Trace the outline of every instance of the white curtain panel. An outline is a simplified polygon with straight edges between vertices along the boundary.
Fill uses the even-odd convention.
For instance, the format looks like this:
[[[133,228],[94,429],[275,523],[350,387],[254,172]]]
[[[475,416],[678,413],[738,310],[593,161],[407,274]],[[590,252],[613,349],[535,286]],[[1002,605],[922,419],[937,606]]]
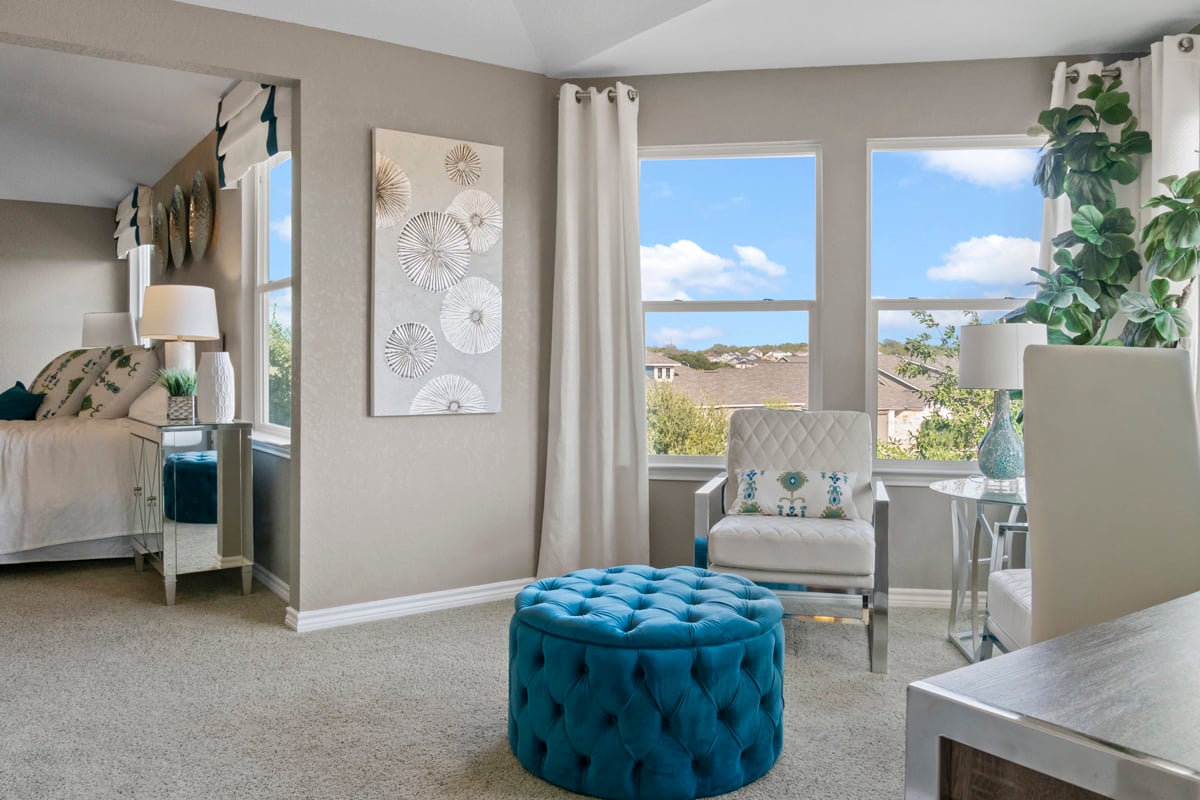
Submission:
[[[233,188],[255,164],[265,161],[280,152],[291,151],[291,89],[244,81],[235,85],[220,101],[218,110],[217,131],[217,150],[219,188]]]
[[[1138,59],[1114,62],[1106,67],[1121,69],[1122,90],[1131,93],[1130,105],[1140,129],[1148,131],[1152,140],[1152,154],[1143,158],[1140,180],[1128,186],[1116,186],[1118,205],[1131,208],[1141,225],[1146,223],[1157,210],[1139,210],[1145,200],[1166,190],[1158,180],[1169,175],[1182,175],[1200,167],[1200,36],[1185,34],[1167,37],[1151,46],[1151,54]],[[1059,62],[1052,80],[1051,105],[1068,107],[1077,103],[1092,103],[1078,98],[1078,92],[1088,87],[1088,74],[1099,74],[1106,66],[1099,60],[1070,65]],[[1053,267],[1051,238],[1070,227],[1071,212],[1066,195],[1045,201],[1039,266],[1048,270]],[[1188,302],[1188,309],[1194,320],[1200,320],[1199,292],[1194,290]],[[1197,370],[1194,332],[1182,345],[1193,351],[1193,373]],[[1120,126],[1102,127],[1114,138],[1120,134]],[[1067,81],[1067,73],[1076,70],[1080,78],[1074,83]],[[1144,271],[1139,278],[1139,288],[1143,288],[1146,276]],[[1110,336],[1120,332],[1110,326]]]
[[[546,488],[538,572],[542,578],[578,569],[648,562],[649,553],[647,447],[645,406],[643,321],[641,313],[636,92],[620,82],[609,93],[565,84],[560,91],[555,269]]]

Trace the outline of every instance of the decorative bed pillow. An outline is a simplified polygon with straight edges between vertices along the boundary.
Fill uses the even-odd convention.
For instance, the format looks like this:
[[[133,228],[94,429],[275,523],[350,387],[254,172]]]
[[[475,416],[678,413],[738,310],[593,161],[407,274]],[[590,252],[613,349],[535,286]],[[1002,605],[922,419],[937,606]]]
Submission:
[[[0,393],[0,420],[33,420],[44,396],[43,394],[29,392],[19,380],[12,388]]]
[[[143,391],[133,402],[128,411],[128,416],[132,419],[138,420],[153,424],[166,424],[168,393],[164,386],[153,384]]]
[[[115,347],[112,352],[112,361],[99,376],[83,398],[79,412],[81,418],[113,419],[126,416],[133,402],[154,382],[159,366],[158,358],[153,350],[131,345]]]
[[[36,414],[36,419],[40,420],[77,414],[90,386],[110,362],[113,347],[97,347],[95,348],[71,350],[57,357],[45,366],[31,385],[31,391],[46,394]]]
[[[752,514],[777,516],[856,520],[859,516],[852,499],[856,473],[816,470],[777,471],[748,469],[737,471],[738,495],[735,506],[729,513],[747,515]]]

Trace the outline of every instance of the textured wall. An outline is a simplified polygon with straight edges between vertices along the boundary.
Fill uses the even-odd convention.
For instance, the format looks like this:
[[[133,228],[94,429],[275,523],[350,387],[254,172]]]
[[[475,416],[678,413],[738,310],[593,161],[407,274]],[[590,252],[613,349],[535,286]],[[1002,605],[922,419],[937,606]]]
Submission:
[[[58,0],[13,0],[0,19],[0,39],[244,78],[296,80],[295,178],[296,323],[292,501],[299,545],[291,552],[292,605],[303,611],[533,575],[541,506],[554,208],[555,142],[554,83],[542,77],[318,30],[158,0],[121,0],[97,5]],[[375,418],[367,417],[371,128],[383,127],[495,144],[505,148],[505,201],[504,272],[505,316],[503,413],[465,418]]]
[[[127,309],[128,273],[127,262],[116,259],[113,234],[115,209],[4,200],[0,200],[0,392],[19,380],[28,385],[44,365],[56,355],[81,344],[83,314],[92,311],[122,311]]]

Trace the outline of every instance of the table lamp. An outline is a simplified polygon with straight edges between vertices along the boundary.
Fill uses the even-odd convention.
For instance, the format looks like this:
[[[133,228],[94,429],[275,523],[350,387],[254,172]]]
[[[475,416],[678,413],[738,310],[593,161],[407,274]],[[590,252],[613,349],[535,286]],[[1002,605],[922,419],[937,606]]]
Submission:
[[[83,315],[82,346],[87,347],[122,345],[132,345],[137,343],[132,317],[129,312],[88,312]]]
[[[195,372],[196,368],[194,342],[220,339],[220,334],[218,325],[214,289],[206,287],[172,284],[160,284],[146,287],[144,295],[141,335],[146,338],[165,340],[164,359],[166,368],[183,369]]]
[[[986,480],[985,491],[998,493],[1012,493],[1018,489],[1017,480],[1024,475],[1023,442],[1012,425],[1010,391],[1023,388],[1023,356],[1026,346],[1047,343],[1047,328],[1043,325],[1017,323],[963,326],[960,331],[960,359],[958,385],[964,389],[995,389],[993,418],[990,427],[979,445],[978,456],[979,467]]]

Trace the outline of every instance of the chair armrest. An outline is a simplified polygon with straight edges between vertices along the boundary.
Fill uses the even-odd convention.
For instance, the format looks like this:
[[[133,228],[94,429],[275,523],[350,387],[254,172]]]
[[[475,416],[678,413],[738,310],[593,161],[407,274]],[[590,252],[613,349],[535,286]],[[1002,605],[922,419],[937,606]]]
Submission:
[[[694,497],[694,541],[706,541],[712,526],[724,516],[723,509],[723,500],[727,476],[727,472],[721,472],[696,491]]]
[[[874,495],[874,508],[873,523],[876,543],[875,552],[875,591],[884,595],[883,601],[886,605],[886,596],[889,590],[889,549],[890,541],[889,522],[890,498],[883,482],[876,479],[873,485]]]

